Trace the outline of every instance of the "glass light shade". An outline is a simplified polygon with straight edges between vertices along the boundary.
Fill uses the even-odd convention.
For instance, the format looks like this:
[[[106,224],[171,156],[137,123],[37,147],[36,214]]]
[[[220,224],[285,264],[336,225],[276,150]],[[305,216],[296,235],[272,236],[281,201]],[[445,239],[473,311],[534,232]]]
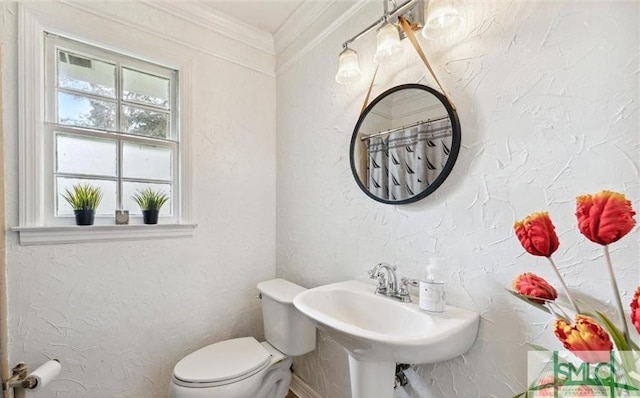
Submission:
[[[458,31],[464,25],[464,20],[459,11],[456,2],[452,0],[430,0],[426,12],[426,20],[422,32],[423,37],[433,40],[439,39],[440,37],[450,35]]]
[[[361,76],[361,72],[359,66],[357,53],[353,50],[347,48],[340,53],[339,60],[339,68],[337,73],[335,79],[339,84],[343,84],[345,85],[354,83],[359,80]]]
[[[392,24],[387,22],[378,30],[377,37],[377,49],[373,60],[378,64],[389,64],[394,62],[400,58],[404,53],[404,49],[400,41],[400,37],[398,29]]]

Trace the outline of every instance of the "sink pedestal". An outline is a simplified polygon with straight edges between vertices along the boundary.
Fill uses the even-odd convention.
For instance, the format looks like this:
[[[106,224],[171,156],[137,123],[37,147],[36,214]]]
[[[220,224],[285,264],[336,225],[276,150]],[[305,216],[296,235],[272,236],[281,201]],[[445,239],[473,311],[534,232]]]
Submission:
[[[392,398],[394,391],[394,377],[396,362],[382,362],[363,359],[355,357],[352,353],[348,352],[352,398]]]

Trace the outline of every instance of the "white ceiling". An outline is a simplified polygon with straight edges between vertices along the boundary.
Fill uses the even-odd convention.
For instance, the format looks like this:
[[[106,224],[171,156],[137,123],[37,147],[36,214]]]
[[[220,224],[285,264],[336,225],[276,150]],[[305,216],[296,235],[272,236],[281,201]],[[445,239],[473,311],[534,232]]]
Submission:
[[[200,4],[220,14],[224,14],[267,33],[274,35],[278,30],[296,11],[305,0],[295,1],[290,0],[284,1],[263,1],[226,1],[204,2]]]

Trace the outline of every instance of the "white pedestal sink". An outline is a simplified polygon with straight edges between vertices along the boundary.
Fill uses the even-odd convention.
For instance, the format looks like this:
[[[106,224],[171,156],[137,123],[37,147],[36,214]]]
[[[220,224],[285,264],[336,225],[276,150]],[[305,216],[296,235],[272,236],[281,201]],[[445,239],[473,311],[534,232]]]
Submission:
[[[301,293],[293,299],[296,308],[316,322],[317,327],[344,347],[348,352],[352,392],[352,398],[391,398],[393,394],[393,382],[396,363],[418,364],[445,361],[461,355],[471,347],[477,335],[479,314],[465,309],[448,306],[443,314],[424,313],[415,303],[404,303],[373,293],[374,286],[365,282],[352,280],[313,288]]]

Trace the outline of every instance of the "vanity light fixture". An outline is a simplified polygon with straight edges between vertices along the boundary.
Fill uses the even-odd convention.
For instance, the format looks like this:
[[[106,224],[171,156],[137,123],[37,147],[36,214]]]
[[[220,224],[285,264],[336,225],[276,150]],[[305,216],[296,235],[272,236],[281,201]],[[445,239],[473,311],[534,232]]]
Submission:
[[[338,83],[347,85],[354,83],[360,79],[361,73],[359,66],[358,57],[356,52],[347,46],[345,46],[343,51],[339,54],[339,69],[335,78]]]
[[[464,22],[463,18],[460,14],[458,5],[455,0],[430,0],[427,7],[427,17],[422,32],[423,37],[434,40],[444,35],[449,35],[456,32],[463,26]]]
[[[357,53],[350,48],[349,45],[371,31],[377,28],[377,50],[373,60],[378,64],[389,64],[399,59],[404,52],[404,49],[400,42],[404,35],[398,25],[398,17],[402,16],[409,21],[414,30],[422,29],[424,18],[424,0],[407,0],[396,6],[396,0],[383,0],[384,11],[383,15],[360,32],[343,43],[343,50],[340,54],[339,65],[339,69],[336,77],[336,81],[341,84],[349,84],[355,82],[359,77],[360,73],[358,65]],[[389,2],[394,8],[389,11]],[[355,71],[357,66],[357,74]]]
[[[378,29],[377,36],[377,49],[373,60],[378,64],[390,64],[400,58],[405,52],[400,40],[400,33],[395,25],[387,21],[387,22]]]
[[[464,24],[464,20],[459,11],[458,0],[407,0],[398,5],[396,0],[383,0],[384,14],[360,32],[346,41],[342,44],[343,50],[340,54],[339,65],[336,81],[341,84],[351,84],[358,80],[361,74],[358,64],[357,53],[348,46],[372,30],[377,29],[377,47],[374,59],[375,64],[389,64],[401,58],[404,51],[401,41],[405,36],[403,31],[399,27],[398,18],[403,17],[414,31],[422,29],[422,34],[425,38],[434,39],[450,35],[460,29]],[[389,11],[389,4],[395,7]],[[425,20],[425,1],[427,3]]]

